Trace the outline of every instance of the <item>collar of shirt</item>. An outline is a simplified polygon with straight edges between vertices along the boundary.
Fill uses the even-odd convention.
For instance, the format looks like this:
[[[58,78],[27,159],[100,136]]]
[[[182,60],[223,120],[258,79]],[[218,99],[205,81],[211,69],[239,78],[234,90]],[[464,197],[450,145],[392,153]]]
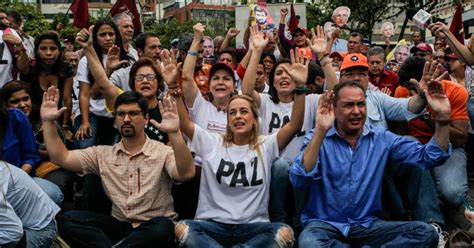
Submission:
[[[341,138],[343,138],[337,131],[335,126],[328,130],[327,134],[326,132],[326,137],[336,136],[336,135]],[[363,136],[365,136],[369,134],[372,130],[369,124],[365,123],[363,127],[362,137]],[[333,124],[336,125],[336,123]]]
[[[114,154],[116,154],[116,155],[120,152],[122,152],[130,156],[135,156],[139,154],[144,153],[142,154],[148,157],[151,156],[152,150],[149,144],[150,143],[150,139],[146,134],[145,136],[146,138],[145,142],[140,151],[134,154],[132,154],[128,151],[126,149],[123,144],[123,140],[120,141],[115,147]]]

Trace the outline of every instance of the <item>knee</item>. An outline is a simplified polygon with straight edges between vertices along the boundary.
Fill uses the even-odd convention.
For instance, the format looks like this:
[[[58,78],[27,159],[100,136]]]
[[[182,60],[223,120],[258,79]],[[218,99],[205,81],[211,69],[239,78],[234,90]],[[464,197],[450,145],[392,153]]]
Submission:
[[[461,185],[445,185],[445,187],[439,190],[441,200],[447,205],[454,208],[460,207],[463,203],[462,202],[462,198],[461,196],[466,194],[467,192],[467,188],[466,190],[461,187]]]
[[[184,222],[182,221],[177,224],[176,225],[174,230],[175,234],[175,237],[181,247],[183,245],[187,238],[189,230],[189,226]]]
[[[279,246],[282,247],[293,247],[294,241],[294,234],[293,230],[290,227],[284,226],[280,228],[279,229],[276,238],[276,240]]]
[[[439,240],[439,235],[436,229],[431,225],[423,222],[417,222],[419,221],[415,222],[417,224],[417,228],[415,228],[415,229],[420,240],[424,240],[424,243],[434,245],[432,244],[437,244]]]

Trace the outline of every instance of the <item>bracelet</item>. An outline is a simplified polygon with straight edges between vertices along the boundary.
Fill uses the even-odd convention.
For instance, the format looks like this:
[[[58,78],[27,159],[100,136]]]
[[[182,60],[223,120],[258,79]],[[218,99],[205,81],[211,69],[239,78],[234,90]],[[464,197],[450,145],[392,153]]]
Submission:
[[[437,119],[436,122],[438,125],[443,126],[449,125],[452,121],[451,119],[443,120],[441,120]]]
[[[298,95],[307,94],[311,93],[311,90],[305,86],[298,86],[294,89],[293,94]]]
[[[63,124],[62,127],[65,128],[69,128],[70,126],[66,124]]]
[[[197,53],[199,52],[190,50],[186,53],[193,56],[197,56],[199,54]]]
[[[175,98],[181,97],[183,96],[183,92],[182,89],[178,88],[178,89],[171,91],[167,91],[170,93],[168,94]]]
[[[326,56],[324,57],[322,58],[324,59],[319,60],[321,67],[323,67],[327,65],[332,63],[332,59]]]
[[[325,58],[329,56],[329,53],[325,53],[321,58],[318,58],[318,62],[319,60],[320,62]]]

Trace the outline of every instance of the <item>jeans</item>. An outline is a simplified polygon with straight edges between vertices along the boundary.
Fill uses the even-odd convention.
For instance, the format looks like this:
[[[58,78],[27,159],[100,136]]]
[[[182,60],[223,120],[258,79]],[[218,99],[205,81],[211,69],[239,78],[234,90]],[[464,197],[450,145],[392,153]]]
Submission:
[[[84,177],[83,192],[82,202],[81,206],[82,210],[90,211],[107,215],[111,214],[112,203],[105,192],[102,184],[101,177],[93,174],[89,174]]]
[[[57,229],[56,225],[56,221],[53,219],[46,227],[39,231],[35,230],[26,229],[24,230],[26,234],[27,248],[34,248],[32,247],[43,248],[41,247],[47,248],[51,247],[52,244],[56,237]]]
[[[400,247],[437,247],[439,237],[436,231],[431,225],[421,222],[415,221],[405,222],[374,220],[371,226],[366,228],[358,224],[351,224],[349,233],[346,238],[341,232],[330,224],[320,221],[315,220],[307,224],[304,228],[299,238],[299,248],[310,247]]]
[[[467,159],[466,154],[463,148],[456,148],[451,150],[452,152],[450,157],[443,165],[430,169],[439,194],[440,199],[446,204],[451,207],[456,208],[460,207],[462,204],[461,196],[467,194],[469,189],[468,187],[467,174],[466,165],[467,167]]]
[[[474,129],[474,97],[469,97],[467,103],[467,107],[470,123],[472,129]]]
[[[273,163],[271,169],[270,197],[269,206],[269,214],[271,222],[277,222],[284,223],[286,219],[286,215],[285,206],[287,189],[289,182],[289,169],[290,163],[283,159],[278,157]]]
[[[47,226],[40,230],[24,229],[24,235],[26,235],[26,248],[50,248],[52,244],[56,237],[57,229],[55,220],[53,219]],[[1,247],[8,248],[18,247],[20,244],[18,242],[10,243],[1,245]]]
[[[32,178],[35,182],[51,199],[54,202],[59,206],[61,206],[64,198],[64,196],[60,189],[57,185],[52,182],[42,178],[38,177],[32,177]]]
[[[290,227],[282,223],[262,223],[264,222],[245,224],[225,224],[212,221],[198,220],[184,220],[177,224],[177,226],[181,224],[187,225],[187,228],[182,236],[178,238],[180,247],[204,247],[208,248],[227,247],[283,247],[285,246],[279,235],[280,228],[286,227],[292,233],[291,227]]]
[[[155,217],[143,223],[134,229],[130,223],[120,221],[111,216],[87,211],[82,211],[72,210],[64,213],[58,220],[59,233],[71,247],[141,247],[174,247],[175,243],[174,234],[174,224],[169,218],[163,217]]]
[[[99,116],[89,113],[89,121],[91,128],[92,132],[91,136],[82,140],[75,140],[74,145],[75,149],[82,149],[96,145],[112,145],[116,141],[116,137],[118,133],[117,129],[114,126],[114,118],[105,117]],[[82,119],[80,114],[79,116],[75,117],[74,124],[74,133],[78,130],[81,125]]]

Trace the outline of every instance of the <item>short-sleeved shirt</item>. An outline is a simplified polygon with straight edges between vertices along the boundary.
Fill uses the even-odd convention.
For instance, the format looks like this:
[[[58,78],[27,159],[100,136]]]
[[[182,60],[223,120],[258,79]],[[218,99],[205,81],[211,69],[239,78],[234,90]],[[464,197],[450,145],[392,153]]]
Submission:
[[[260,132],[262,135],[266,135],[275,133],[286,124],[290,121],[293,105],[293,101],[288,103],[278,102],[280,103],[275,103],[271,100],[271,96],[267,94],[260,94],[261,102],[259,116],[261,121],[260,128]],[[316,111],[318,106],[319,96],[318,94],[310,94],[305,97],[305,109],[303,125],[301,129],[286,147],[281,156],[288,161],[293,161],[294,158],[299,152],[303,143],[306,133],[310,131],[314,126]]]
[[[2,38],[5,31],[4,30],[0,30],[0,46],[3,47],[3,52],[0,56],[0,60],[4,61],[4,63],[0,64],[0,89],[5,84],[10,81],[15,80],[14,76],[12,72],[16,65],[12,64],[14,63],[14,54],[12,54],[8,47],[7,43]],[[5,30],[9,30],[10,33],[18,38],[21,38],[15,30],[11,28],[8,28]]]
[[[146,141],[141,150],[135,154],[130,154],[124,147],[122,141],[113,146],[96,146],[81,150],[75,150],[83,169],[83,174],[95,174],[101,177],[105,192],[112,202],[112,216],[121,221],[129,222],[135,227],[146,221],[158,216],[168,217],[174,220],[177,216],[174,211],[171,190],[173,183],[171,176],[175,166],[175,160],[172,148],[150,138],[146,137]]]
[[[379,89],[381,90],[385,88],[385,87],[389,88],[391,92],[391,96],[394,96],[394,94],[398,85],[398,75],[395,73],[391,71],[384,70],[378,82],[376,82],[374,77],[370,77],[370,83],[371,83]]]
[[[450,102],[451,106],[451,120],[464,120],[468,121],[469,117],[467,111],[467,103],[468,95],[467,91],[464,86],[447,80],[442,80],[441,83],[444,90]],[[413,136],[420,140],[420,142],[424,144],[428,142],[433,135],[435,131],[426,123],[427,119],[423,119],[426,118],[435,119],[434,114],[430,108],[428,107],[424,114],[419,117],[412,120],[408,122],[408,133]],[[395,97],[405,98],[409,97],[410,93],[406,87],[399,86],[395,93]]]
[[[202,165],[198,206],[195,219],[204,220],[212,220],[223,223],[232,224],[243,224],[259,222],[269,222],[268,207],[272,159],[278,156],[278,146],[276,134],[259,137],[259,151],[251,148],[247,145],[238,145],[232,144],[226,147],[221,134],[207,132],[196,124],[191,145],[191,150],[203,158]]]

